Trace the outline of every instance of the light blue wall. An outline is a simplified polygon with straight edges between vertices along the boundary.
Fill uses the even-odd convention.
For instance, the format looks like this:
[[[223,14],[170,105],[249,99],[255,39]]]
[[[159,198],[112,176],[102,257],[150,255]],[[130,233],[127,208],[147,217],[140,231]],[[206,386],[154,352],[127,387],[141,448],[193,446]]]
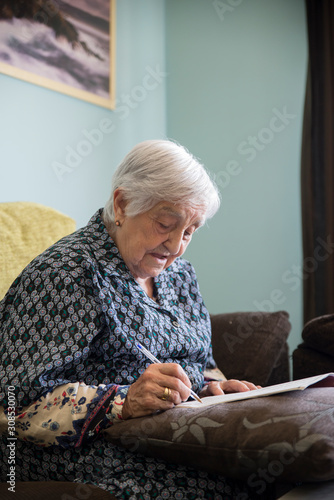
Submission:
[[[118,106],[115,112],[0,74],[0,138],[1,154],[0,177],[0,201],[30,200],[49,205],[74,217],[79,227],[84,225],[97,208],[102,207],[109,196],[112,173],[117,165],[132,146],[142,140],[164,136],[166,128],[165,109],[166,77],[160,74],[164,72],[165,60],[165,20],[164,1],[148,0],[139,3],[135,0],[122,0],[117,3],[117,91]],[[80,142],[87,139],[83,132],[101,127],[101,120],[109,119],[110,132],[104,132],[102,142],[93,147],[88,155],[75,160],[69,155],[69,151],[80,149]],[[54,162],[70,165],[78,164],[71,172],[56,176]],[[158,72],[161,76],[146,78],[151,70]]]
[[[186,255],[196,268],[203,295],[210,312],[266,309],[271,310],[285,309],[289,312],[293,328],[290,338],[291,352],[300,340],[302,321],[302,281],[293,274],[302,261],[300,191],[300,155],[307,52],[306,24],[303,0],[227,0],[223,1],[193,0],[166,0],[166,38],[168,82],[167,87],[167,128],[168,136],[187,146],[208,168],[215,176],[221,192],[222,204],[219,214],[196,235]],[[283,120],[278,118],[281,113],[287,115]]]

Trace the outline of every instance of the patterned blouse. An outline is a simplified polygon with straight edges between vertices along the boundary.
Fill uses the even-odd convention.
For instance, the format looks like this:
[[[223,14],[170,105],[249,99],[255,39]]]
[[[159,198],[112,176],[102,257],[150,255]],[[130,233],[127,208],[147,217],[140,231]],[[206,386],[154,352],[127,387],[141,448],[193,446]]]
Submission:
[[[137,340],[163,362],[172,362],[180,364],[189,377],[194,391],[199,392],[204,382],[204,370],[215,366],[211,350],[210,318],[201,296],[193,267],[185,260],[178,258],[154,279],[156,301],[151,299],[133,278],[101,219],[102,208],[92,217],[87,226],[62,239],[31,262],[14,282],[0,305],[0,378],[1,382],[0,403],[9,417],[8,422],[3,412],[0,416],[0,427],[10,429],[11,415],[18,414],[15,424],[15,435],[22,440],[44,446],[57,445],[65,448],[78,447],[94,437],[106,427],[120,421],[122,406],[129,387],[143,373],[150,363],[136,347]]]

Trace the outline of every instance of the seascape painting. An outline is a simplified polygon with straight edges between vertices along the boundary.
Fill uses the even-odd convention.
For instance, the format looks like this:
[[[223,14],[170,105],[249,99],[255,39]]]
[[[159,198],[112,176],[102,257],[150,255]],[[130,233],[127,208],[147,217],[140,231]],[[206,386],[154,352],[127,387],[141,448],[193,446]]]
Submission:
[[[17,0],[0,0],[0,72],[18,78],[109,108],[114,108],[114,74],[115,0],[34,0],[27,1]]]

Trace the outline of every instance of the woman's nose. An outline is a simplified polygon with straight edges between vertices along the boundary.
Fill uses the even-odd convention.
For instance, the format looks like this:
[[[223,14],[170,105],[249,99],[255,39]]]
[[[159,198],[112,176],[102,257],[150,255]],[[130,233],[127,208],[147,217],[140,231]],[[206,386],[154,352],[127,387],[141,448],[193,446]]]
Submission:
[[[166,240],[165,245],[170,253],[173,255],[175,255],[179,253],[181,249],[183,234],[183,233],[178,232],[174,231],[170,233],[169,233],[167,241]]]

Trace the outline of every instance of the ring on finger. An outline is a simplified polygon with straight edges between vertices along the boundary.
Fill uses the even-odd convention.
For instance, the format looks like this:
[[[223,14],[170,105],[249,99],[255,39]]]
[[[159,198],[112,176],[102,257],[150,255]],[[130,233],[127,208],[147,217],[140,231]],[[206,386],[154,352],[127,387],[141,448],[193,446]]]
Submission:
[[[168,400],[171,394],[171,389],[169,387],[165,387],[163,395],[160,399],[164,401]]]

